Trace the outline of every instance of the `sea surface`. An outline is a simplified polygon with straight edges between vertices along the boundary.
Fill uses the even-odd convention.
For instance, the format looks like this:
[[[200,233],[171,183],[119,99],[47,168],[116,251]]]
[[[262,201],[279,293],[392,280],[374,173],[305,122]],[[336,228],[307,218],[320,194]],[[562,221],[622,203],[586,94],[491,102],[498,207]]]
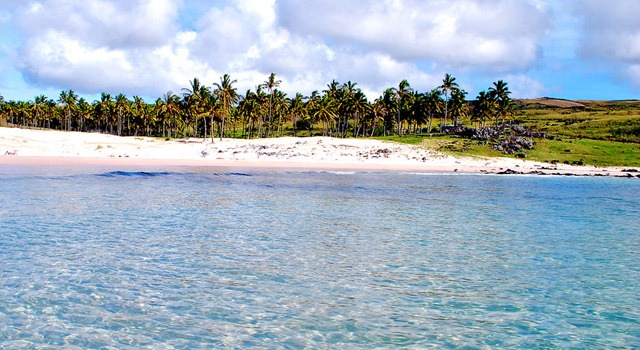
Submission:
[[[390,173],[322,172],[220,169],[174,169],[170,171],[119,171],[112,169],[37,171],[6,167],[0,170],[0,349],[132,349],[144,347],[156,349],[264,348],[281,349],[464,348],[536,348],[640,349],[640,181],[632,179]]]

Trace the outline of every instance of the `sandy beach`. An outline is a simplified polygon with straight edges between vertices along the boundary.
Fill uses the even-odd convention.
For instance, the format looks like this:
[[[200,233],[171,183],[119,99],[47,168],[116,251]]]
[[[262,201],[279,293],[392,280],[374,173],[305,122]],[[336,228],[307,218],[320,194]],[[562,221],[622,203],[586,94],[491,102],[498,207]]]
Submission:
[[[0,132],[0,166],[49,167],[56,166],[79,167],[86,166],[133,167],[225,167],[248,168],[279,168],[321,170],[400,171],[435,173],[506,173],[605,176],[630,176],[620,168],[602,168],[590,166],[574,166],[562,164],[552,164],[507,158],[488,158],[454,157],[416,146],[366,139],[342,139],[325,137],[279,138],[246,140],[238,139],[216,139],[213,144],[210,139],[183,139],[169,140],[141,137],[121,137],[103,134],[9,128],[1,127]]]

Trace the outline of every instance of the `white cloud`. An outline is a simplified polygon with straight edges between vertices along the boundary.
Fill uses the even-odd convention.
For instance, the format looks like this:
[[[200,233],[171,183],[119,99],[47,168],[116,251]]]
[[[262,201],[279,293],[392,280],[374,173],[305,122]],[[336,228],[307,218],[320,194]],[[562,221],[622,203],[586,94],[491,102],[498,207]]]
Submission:
[[[619,0],[612,2],[604,2],[597,0],[581,0],[574,9],[582,21],[582,38],[581,53],[583,57],[599,59],[615,64],[621,63],[626,66],[621,73],[627,75],[627,79],[631,80],[634,85],[640,85],[640,74],[637,73],[640,66],[640,23],[638,19],[640,15],[640,9],[636,0]]]
[[[399,60],[410,61],[421,60],[438,61],[444,66],[458,67],[462,66],[469,67],[480,66],[485,69],[507,70],[525,67],[536,62],[540,55],[539,40],[551,27],[547,7],[525,1],[488,0],[484,1],[457,0],[445,1],[438,0],[422,1],[417,0],[364,2],[357,0],[331,0],[320,2],[305,2],[293,0],[282,0],[277,4],[280,23],[294,34],[318,36],[345,45],[355,45],[364,51],[376,51],[383,52]]]
[[[316,2],[289,0],[189,1],[153,0],[44,0],[27,2],[0,1],[8,5],[24,40],[16,49],[16,65],[31,83],[88,93],[103,91],[158,96],[170,89],[176,92],[196,76],[209,86],[226,72],[238,81],[237,88],[243,92],[262,83],[272,71],[283,81],[281,88],[287,92],[322,90],[331,80],[356,82],[371,97],[407,78],[412,86],[423,91],[438,85],[445,71],[480,70],[507,74],[535,64],[540,56],[539,40],[549,30],[548,7],[539,1],[479,0],[381,0],[373,1],[351,0],[331,0]]]
[[[536,98],[542,96],[545,90],[545,86],[539,81],[527,75],[523,74],[517,74],[513,75],[508,75],[501,79],[508,83],[509,88],[512,93],[512,96],[519,98]]]

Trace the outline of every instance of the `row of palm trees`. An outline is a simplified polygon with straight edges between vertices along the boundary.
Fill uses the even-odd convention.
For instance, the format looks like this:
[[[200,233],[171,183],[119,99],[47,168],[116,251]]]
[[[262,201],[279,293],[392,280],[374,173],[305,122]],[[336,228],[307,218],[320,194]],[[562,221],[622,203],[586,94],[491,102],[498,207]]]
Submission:
[[[290,97],[278,88],[281,82],[273,72],[263,83],[241,95],[233,85],[238,82],[226,74],[210,86],[203,85],[197,77],[189,82],[189,87],[182,89],[181,96],[169,91],[152,103],[146,103],[139,95],[130,99],[123,94],[113,95],[102,93],[100,99],[90,103],[71,90],[61,92],[57,101],[42,95],[36,96],[33,101],[5,101],[0,94],[0,123],[18,126],[74,131],[95,131],[124,136],[205,137],[229,137],[260,138],[288,135],[299,136],[303,130],[310,135],[365,137],[439,132],[452,120],[454,126],[467,121],[483,127],[487,121],[504,122],[513,109],[508,86],[503,80],[493,83],[493,87],[479,93],[475,101],[466,101],[467,91],[461,89],[453,76],[446,74],[441,85],[427,92],[420,92],[411,88],[408,80],[402,80],[397,87],[387,88],[379,98],[369,101],[357,84],[350,81],[342,85],[334,80],[322,92],[314,91],[309,97],[298,93]]]

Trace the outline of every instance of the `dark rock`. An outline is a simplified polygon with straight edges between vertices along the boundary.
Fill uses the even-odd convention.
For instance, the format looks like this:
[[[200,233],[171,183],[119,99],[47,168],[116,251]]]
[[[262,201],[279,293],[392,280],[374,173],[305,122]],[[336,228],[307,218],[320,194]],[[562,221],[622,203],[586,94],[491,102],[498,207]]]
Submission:
[[[505,175],[523,174],[523,172],[517,171],[510,169],[506,169],[506,170],[499,172],[496,174]]]

